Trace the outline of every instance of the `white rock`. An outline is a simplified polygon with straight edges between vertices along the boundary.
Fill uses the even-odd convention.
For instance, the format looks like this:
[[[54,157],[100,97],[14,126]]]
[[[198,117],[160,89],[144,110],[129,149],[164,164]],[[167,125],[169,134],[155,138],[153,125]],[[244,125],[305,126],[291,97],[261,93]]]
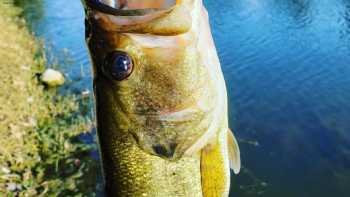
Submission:
[[[5,167],[1,167],[1,171],[5,174],[10,174],[11,172],[11,170],[9,168]]]
[[[82,97],[85,98],[89,97],[90,93],[90,91],[89,90],[85,90],[81,92]]]
[[[28,97],[27,100],[28,103],[33,103],[34,101],[34,97],[30,96],[32,97]]]
[[[62,73],[53,69],[47,69],[42,75],[41,77],[41,81],[51,87],[59,86],[64,84],[65,80],[65,79]]]
[[[12,192],[16,191],[17,187],[18,186],[14,183],[9,183],[7,186],[7,190],[11,192]]]

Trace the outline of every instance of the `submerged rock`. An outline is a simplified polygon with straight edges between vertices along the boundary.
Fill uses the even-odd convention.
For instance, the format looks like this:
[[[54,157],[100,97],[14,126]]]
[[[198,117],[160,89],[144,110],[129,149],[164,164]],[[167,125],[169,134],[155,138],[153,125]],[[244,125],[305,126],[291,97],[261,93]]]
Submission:
[[[65,79],[62,73],[56,70],[52,69],[47,69],[42,75],[40,79],[41,79],[42,82],[46,84],[50,87],[54,87],[63,85],[65,81]]]

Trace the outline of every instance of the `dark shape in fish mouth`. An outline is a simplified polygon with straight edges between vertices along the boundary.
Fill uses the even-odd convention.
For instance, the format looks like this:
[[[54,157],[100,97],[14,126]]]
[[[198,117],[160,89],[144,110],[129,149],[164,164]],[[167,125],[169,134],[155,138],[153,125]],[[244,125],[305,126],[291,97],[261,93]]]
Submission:
[[[160,157],[161,158],[166,159],[170,161],[174,161],[180,158],[179,156],[182,156],[182,154],[180,155],[176,154],[176,151],[178,147],[178,144],[174,143],[165,144],[155,143],[154,144],[154,145],[143,147],[145,146],[140,145],[140,141],[136,134],[134,133],[131,134],[133,138],[142,150],[149,154]]]
[[[161,157],[169,158],[169,159],[173,158],[176,150],[176,146],[178,145],[174,144],[170,144],[168,148],[166,146],[162,145],[158,145],[160,144],[152,146],[153,149],[156,154]]]
[[[88,8],[107,14],[117,16],[143,16],[151,14],[157,12],[165,11],[169,10],[176,5],[176,2],[174,0],[175,4],[171,6],[168,8],[154,8],[134,9],[120,9],[112,7],[103,3],[98,0],[83,0],[85,7]]]

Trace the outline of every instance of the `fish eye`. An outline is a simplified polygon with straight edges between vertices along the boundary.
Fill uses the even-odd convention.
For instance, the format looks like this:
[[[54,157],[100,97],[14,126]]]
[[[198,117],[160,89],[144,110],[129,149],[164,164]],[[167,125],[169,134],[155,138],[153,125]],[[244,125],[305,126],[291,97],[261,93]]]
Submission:
[[[110,77],[115,80],[120,81],[124,80],[130,76],[133,70],[133,63],[131,57],[126,53],[122,51],[114,51],[110,53],[110,54],[106,56],[102,71],[105,75]]]

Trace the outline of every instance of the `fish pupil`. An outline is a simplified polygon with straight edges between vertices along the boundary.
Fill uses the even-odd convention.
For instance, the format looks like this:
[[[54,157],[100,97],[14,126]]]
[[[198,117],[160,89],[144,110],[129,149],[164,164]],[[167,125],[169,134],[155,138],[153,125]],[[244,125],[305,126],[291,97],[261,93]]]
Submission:
[[[121,56],[117,56],[115,61],[113,65],[113,70],[119,72],[123,72],[128,71],[130,62],[128,58],[124,56],[120,55]]]
[[[114,52],[108,56],[105,65],[105,67],[108,67],[108,69],[104,69],[109,71],[109,73],[113,79],[118,80],[123,80],[125,79],[131,74],[132,70],[132,61],[128,54],[127,54],[124,52],[123,52],[118,51]]]

